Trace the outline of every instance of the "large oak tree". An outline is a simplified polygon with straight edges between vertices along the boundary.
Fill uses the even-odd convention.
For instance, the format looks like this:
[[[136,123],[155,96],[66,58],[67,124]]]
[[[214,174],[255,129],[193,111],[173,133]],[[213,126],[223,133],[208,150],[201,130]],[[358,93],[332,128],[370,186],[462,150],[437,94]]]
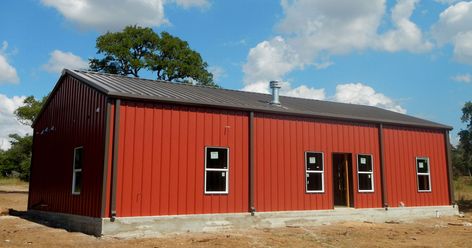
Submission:
[[[218,87],[213,80],[213,76],[207,69],[208,66],[199,53],[191,49],[187,42],[166,32],[156,33],[150,28],[144,28],[137,26],[127,26],[123,31],[117,32],[109,32],[98,37],[96,42],[97,54],[103,55],[103,57],[90,59],[89,64],[91,70],[104,72],[113,74],[128,75],[139,77],[139,72],[144,69],[151,71],[156,74],[156,79],[176,82]]]

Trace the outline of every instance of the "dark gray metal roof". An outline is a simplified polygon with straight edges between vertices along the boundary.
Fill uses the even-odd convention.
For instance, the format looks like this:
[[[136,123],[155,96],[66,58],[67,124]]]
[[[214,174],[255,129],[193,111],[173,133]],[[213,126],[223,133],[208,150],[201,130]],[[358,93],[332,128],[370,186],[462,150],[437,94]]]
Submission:
[[[271,95],[234,90],[218,89],[208,87],[187,85],[183,84],[137,78],[132,78],[123,76],[86,71],[70,70],[65,69],[63,75],[68,74],[110,96],[120,98],[148,100],[172,103],[186,104],[211,107],[283,114],[289,115],[306,116],[321,118],[350,120],[354,121],[412,126],[445,129],[452,129],[452,127],[407,115],[371,106],[341,103],[282,96],[280,98],[281,106],[270,105]]]

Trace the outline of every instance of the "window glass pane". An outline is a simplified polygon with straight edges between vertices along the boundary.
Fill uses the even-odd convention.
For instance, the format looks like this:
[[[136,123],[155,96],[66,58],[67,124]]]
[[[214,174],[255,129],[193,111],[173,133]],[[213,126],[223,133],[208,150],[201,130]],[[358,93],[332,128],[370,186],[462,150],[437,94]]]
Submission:
[[[207,166],[206,168],[225,169],[227,168],[227,149],[223,148],[207,148],[206,160]]]
[[[307,173],[307,190],[310,191],[321,191],[323,190],[322,181],[322,173]]]
[[[79,172],[75,172],[75,180],[74,189],[74,193],[80,193],[81,191],[82,180],[81,175],[83,173]]]
[[[226,191],[226,180],[227,172],[223,171],[206,171],[206,191]]]
[[[80,169],[82,168],[83,158],[83,148],[77,148],[76,150],[75,148],[74,161],[74,169]]]
[[[322,153],[306,153],[306,156],[307,170],[310,170],[323,171],[323,160]]]
[[[430,190],[429,183],[429,176],[427,175],[418,175],[418,189],[421,190]]]
[[[372,157],[367,155],[359,155],[358,158],[358,170],[362,172],[372,172]]]
[[[359,178],[359,190],[372,190],[372,176],[369,172],[369,174],[358,174]]]
[[[429,168],[428,161],[425,159],[417,159],[417,169],[418,173],[428,173],[429,169],[428,166]]]

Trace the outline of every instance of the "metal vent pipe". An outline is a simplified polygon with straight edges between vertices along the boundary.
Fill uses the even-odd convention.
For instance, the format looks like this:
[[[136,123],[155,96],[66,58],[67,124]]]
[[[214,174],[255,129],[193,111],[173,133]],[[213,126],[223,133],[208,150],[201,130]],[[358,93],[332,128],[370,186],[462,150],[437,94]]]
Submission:
[[[271,100],[270,104],[275,105],[280,105],[279,96],[279,90],[281,87],[281,85],[279,81],[270,81],[270,87],[272,91],[272,102]]]

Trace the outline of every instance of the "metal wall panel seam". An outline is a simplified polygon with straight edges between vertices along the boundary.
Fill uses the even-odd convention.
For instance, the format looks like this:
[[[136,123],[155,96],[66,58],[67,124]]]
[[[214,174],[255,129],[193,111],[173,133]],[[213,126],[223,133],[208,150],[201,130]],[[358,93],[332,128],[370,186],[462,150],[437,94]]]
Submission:
[[[110,130],[110,126],[111,104],[108,100],[108,97],[105,97],[106,108],[105,117],[105,132],[104,137],[105,137],[103,165],[102,185],[101,206],[101,218],[105,217],[106,213],[107,196],[107,192],[108,170],[108,159],[109,145],[110,133],[109,135]]]
[[[115,108],[114,127],[113,150],[112,172],[110,202],[110,213],[111,221],[114,221],[115,218],[117,213],[116,212],[116,192],[117,182],[118,154],[119,137],[120,115],[120,103],[121,103],[120,99],[116,99],[115,102]]]
[[[381,186],[382,198],[381,196],[383,206],[387,211],[388,209],[388,199],[387,194],[386,183],[385,168],[384,159],[383,130],[383,124],[379,124],[378,131],[379,137],[378,135],[379,155],[380,170],[381,178]]]
[[[249,212],[251,213],[251,217],[255,215],[256,209],[254,203],[254,193],[255,195],[254,186],[254,134],[254,112],[250,111],[252,112],[249,112],[249,161]]]
[[[455,202],[454,189],[452,173],[452,163],[451,150],[451,146],[449,138],[449,131],[445,131],[445,146],[446,150],[447,166],[448,181],[449,197],[449,203],[454,206]]]

